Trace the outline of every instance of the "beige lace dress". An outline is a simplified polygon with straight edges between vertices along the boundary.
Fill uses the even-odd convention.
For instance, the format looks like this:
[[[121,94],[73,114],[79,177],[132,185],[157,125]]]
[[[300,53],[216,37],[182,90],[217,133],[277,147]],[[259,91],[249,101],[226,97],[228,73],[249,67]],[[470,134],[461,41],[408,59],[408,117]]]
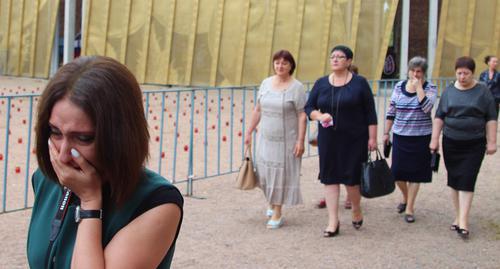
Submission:
[[[260,185],[269,204],[286,205],[294,205],[302,203],[302,196],[300,190],[300,178],[301,158],[294,157],[293,152],[296,142],[298,134],[298,114],[303,111],[306,100],[306,96],[303,84],[297,80],[294,79],[289,87],[285,91],[281,91],[272,89],[271,78],[267,78],[261,84],[258,95],[258,101],[261,107],[261,114],[260,125],[258,129],[255,162]]]

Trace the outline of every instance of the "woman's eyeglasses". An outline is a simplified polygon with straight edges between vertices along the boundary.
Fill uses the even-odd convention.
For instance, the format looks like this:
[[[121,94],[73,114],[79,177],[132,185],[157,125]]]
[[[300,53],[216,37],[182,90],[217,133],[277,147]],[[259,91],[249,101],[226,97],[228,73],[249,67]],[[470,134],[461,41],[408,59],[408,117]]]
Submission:
[[[346,56],[336,55],[332,55],[334,56],[330,56],[330,59],[334,59],[341,60],[346,59]]]

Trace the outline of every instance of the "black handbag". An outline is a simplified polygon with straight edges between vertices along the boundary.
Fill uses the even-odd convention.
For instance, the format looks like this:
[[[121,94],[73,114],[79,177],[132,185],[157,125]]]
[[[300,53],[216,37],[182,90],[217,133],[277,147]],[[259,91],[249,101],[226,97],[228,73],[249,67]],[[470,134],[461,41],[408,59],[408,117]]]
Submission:
[[[360,187],[360,192],[363,197],[368,198],[373,198],[383,196],[389,194],[393,192],[395,188],[395,181],[391,171],[385,159],[383,159],[380,152],[377,148],[376,153],[376,159],[372,161],[371,153],[368,154],[368,161],[363,163],[362,164],[361,178]]]

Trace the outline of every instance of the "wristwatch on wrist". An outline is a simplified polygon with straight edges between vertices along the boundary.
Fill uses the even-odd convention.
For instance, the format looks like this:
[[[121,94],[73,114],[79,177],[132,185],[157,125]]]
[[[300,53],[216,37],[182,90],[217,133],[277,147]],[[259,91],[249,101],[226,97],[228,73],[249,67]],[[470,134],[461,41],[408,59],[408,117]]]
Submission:
[[[75,210],[75,222],[79,224],[82,219],[91,218],[102,219],[102,209],[98,210],[84,210],[78,205]]]

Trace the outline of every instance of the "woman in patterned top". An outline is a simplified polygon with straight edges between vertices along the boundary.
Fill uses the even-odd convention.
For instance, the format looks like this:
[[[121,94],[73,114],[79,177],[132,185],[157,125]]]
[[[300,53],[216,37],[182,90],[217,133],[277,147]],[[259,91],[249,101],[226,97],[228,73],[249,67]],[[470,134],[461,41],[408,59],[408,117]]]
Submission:
[[[402,201],[397,207],[398,214],[405,212],[405,221],[412,224],[415,220],[414,213],[414,206],[419,188],[421,183],[426,183],[431,182],[432,174],[430,163],[431,154],[427,148],[431,138],[432,126],[431,111],[435,102],[437,93],[436,86],[425,80],[425,75],[427,68],[427,63],[425,58],[417,56],[413,58],[409,61],[409,78],[396,84],[392,94],[388,112],[386,116],[385,133],[384,131],[383,140],[385,144],[389,143],[389,133],[392,128],[393,136],[393,143],[394,147],[392,159],[392,172],[403,195]]]

